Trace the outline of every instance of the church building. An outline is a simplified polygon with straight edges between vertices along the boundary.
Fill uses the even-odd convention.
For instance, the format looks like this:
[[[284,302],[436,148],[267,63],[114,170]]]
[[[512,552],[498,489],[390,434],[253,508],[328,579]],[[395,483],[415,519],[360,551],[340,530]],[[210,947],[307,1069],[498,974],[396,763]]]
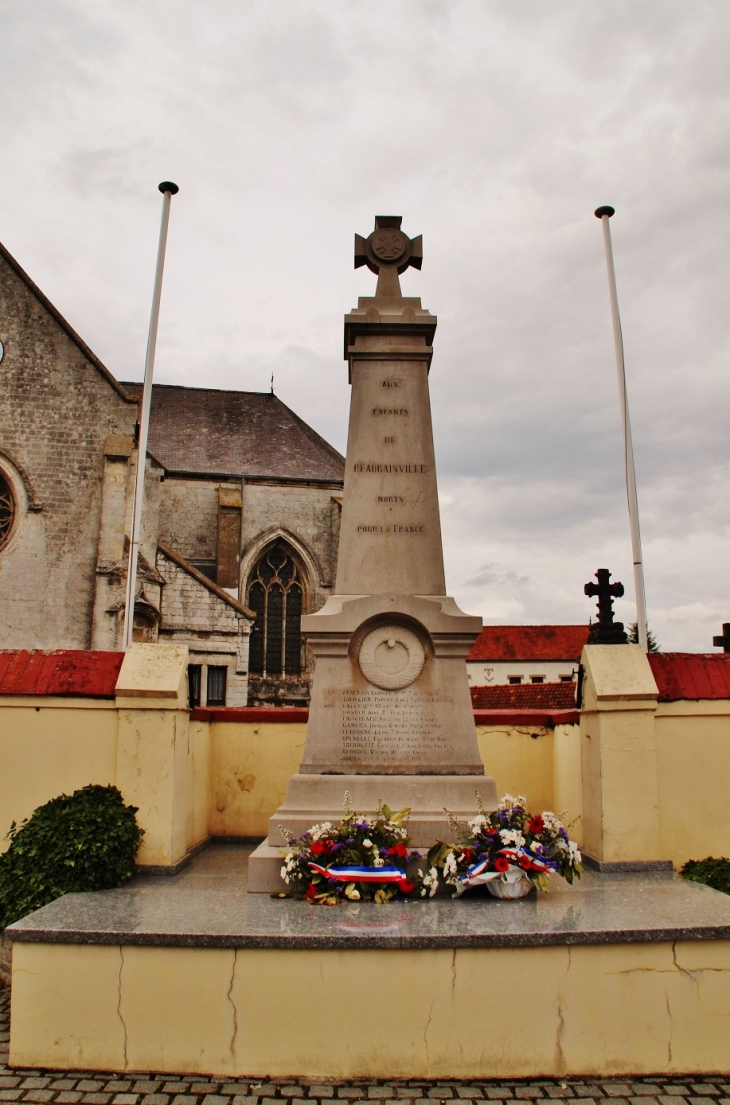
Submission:
[[[334,584],[344,470],[344,458],[273,394],[154,385],[146,469],[145,497],[134,622],[134,639],[186,644],[190,655],[189,684],[191,705],[305,704],[309,696],[310,665],[299,627],[300,615],[320,609]],[[138,450],[136,440],[141,383],[119,383],[2,246],[0,250],[0,649],[120,649],[122,635],[125,585]]]

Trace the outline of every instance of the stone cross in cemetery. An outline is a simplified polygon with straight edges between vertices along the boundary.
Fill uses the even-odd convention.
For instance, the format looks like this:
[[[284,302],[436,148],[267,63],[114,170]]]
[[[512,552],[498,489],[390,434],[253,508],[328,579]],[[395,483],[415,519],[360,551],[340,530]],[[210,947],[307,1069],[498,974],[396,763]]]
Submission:
[[[604,568],[595,572],[598,583],[589,582],[584,585],[584,593],[588,596],[596,596],[598,600],[598,620],[591,625],[587,644],[624,644],[629,642],[622,622],[614,622],[613,599],[624,596],[624,585],[619,582],[609,583],[611,572]]]
[[[415,847],[425,848],[449,831],[444,807],[461,820],[474,815],[476,791],[488,809],[497,807],[495,780],[485,777],[477,743],[465,661],[469,649],[481,630],[481,618],[464,614],[446,594],[428,380],[436,318],[421,306],[420,298],[402,297],[397,273],[422,265],[421,238],[410,239],[400,230],[401,217],[379,215],[369,238],[355,237],[355,267],[365,264],[379,276],[375,297],[364,297],[345,319],[345,351],[352,389],[336,589],[320,612],[302,617],[302,628],[316,661],[305,747],[299,772],[291,778],[284,803],[270,820],[268,839],[252,854],[249,870],[249,888],[254,891],[279,890],[280,848],[284,842],[279,827],[298,835],[316,821],[340,819],[346,790],[357,812],[373,812],[381,799],[392,808],[411,807],[410,829]]]

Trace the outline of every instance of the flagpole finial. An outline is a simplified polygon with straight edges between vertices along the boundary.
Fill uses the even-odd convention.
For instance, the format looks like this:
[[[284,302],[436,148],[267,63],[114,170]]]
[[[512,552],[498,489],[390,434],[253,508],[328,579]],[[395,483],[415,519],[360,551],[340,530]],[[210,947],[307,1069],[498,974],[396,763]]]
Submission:
[[[615,210],[612,206],[608,205],[604,205],[596,209],[594,213],[596,218],[600,219],[604,216],[611,217],[615,214]]]
[[[163,181],[158,185],[158,189],[162,194],[168,193],[171,195],[176,195],[179,191],[179,187],[174,183],[170,181]]]

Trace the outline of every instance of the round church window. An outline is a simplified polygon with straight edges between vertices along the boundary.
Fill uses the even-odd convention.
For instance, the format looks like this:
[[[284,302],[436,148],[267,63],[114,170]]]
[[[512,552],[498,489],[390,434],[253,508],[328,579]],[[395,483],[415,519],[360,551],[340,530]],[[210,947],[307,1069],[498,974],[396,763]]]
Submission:
[[[16,504],[12,489],[5,475],[0,470],[0,549],[6,544],[9,539],[13,526],[16,510]]]

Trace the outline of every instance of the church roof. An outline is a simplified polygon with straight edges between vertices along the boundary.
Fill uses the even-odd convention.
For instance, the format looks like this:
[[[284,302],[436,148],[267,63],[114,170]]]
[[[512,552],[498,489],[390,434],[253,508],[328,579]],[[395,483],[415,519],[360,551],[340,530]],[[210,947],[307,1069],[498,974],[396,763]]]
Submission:
[[[485,626],[468,655],[467,660],[525,660],[578,661],[588,637],[589,625]]]
[[[169,473],[216,477],[268,478],[311,482],[340,483],[344,480],[344,458],[276,396],[268,392],[245,392],[153,384],[149,439],[149,450]],[[141,396],[142,384],[123,382],[122,387],[131,395]]]

